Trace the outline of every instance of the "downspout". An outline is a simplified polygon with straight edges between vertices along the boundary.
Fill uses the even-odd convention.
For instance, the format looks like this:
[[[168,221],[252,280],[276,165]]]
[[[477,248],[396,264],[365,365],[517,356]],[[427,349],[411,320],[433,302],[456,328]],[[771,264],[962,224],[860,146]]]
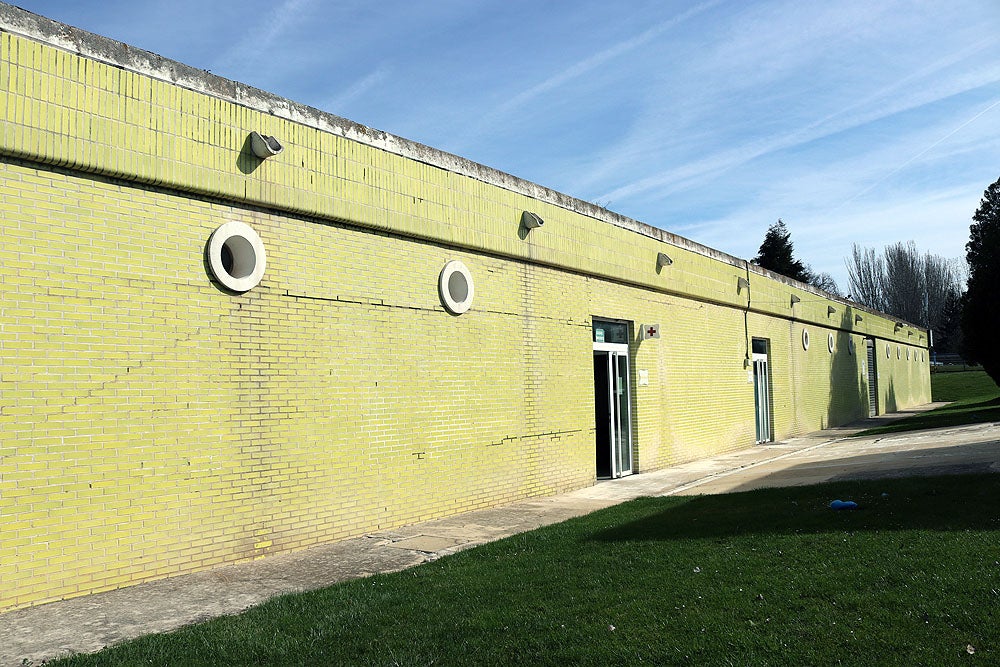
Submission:
[[[745,351],[744,368],[749,368],[751,364],[751,358],[750,354],[751,348],[748,321],[748,317],[751,306],[751,294],[750,279],[749,260],[744,260],[745,265],[747,288],[747,302],[744,314],[745,344]]]

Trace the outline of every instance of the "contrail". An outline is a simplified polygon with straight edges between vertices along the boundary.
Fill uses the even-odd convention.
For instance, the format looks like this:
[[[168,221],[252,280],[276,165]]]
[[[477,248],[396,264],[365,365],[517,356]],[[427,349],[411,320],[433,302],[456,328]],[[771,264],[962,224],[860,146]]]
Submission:
[[[916,160],[924,155],[943,142],[957,133],[1000,104],[1000,99],[997,99],[984,109],[949,132],[934,142],[864,189],[834,208],[831,213],[836,211],[869,192]]]
[[[556,74],[514,96],[481,119],[476,128],[470,135],[479,135],[481,128],[496,123],[497,119],[525,105],[535,98],[561,86],[570,81],[579,77],[613,59],[646,43],[682,23],[720,4],[723,0],[711,0],[694,7],[666,21],[660,23],[631,38],[620,42],[606,49],[581,60]]]

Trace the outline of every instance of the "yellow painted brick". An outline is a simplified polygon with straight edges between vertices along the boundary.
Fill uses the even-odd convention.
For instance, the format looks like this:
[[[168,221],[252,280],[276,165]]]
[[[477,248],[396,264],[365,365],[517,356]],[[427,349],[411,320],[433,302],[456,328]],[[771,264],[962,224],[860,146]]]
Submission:
[[[753,444],[753,394],[743,365],[748,337],[768,338],[774,356],[774,433],[784,438],[856,413],[858,404],[830,405],[830,386],[862,379],[859,362],[826,351],[826,334],[872,336],[895,345],[909,343],[885,318],[866,316],[863,329],[828,318],[824,301],[789,321],[790,286],[753,274],[750,283],[760,302],[746,316],[736,282],[747,270],[673,245],[669,277],[654,272],[659,242],[607,223],[451,172],[69,53],[3,33],[0,38],[25,50],[0,65],[12,80],[0,123],[12,116],[11,98],[21,99],[16,143],[5,125],[2,149],[17,158],[0,164],[0,228],[8,241],[0,251],[0,285],[19,285],[0,305],[0,352],[5,383],[0,401],[0,486],[5,538],[0,549],[35,550],[0,607],[114,587],[454,513],[594,483],[592,317],[662,324],[662,339],[632,344],[632,367],[649,371],[650,385],[633,388],[637,469],[646,470]],[[239,296],[218,291],[204,270],[204,246],[215,227],[227,220],[242,220],[260,232],[268,251],[268,272],[259,288]],[[476,278],[476,303],[461,318],[445,314],[437,293],[437,274],[449,259],[462,259]],[[234,166],[249,127],[295,138],[285,153],[258,166],[251,178]],[[879,368],[905,405],[929,399],[926,363],[906,362],[902,356]],[[537,210],[549,223],[544,234],[517,239],[516,222],[522,210]],[[29,88],[22,66],[70,77],[85,62],[80,80]],[[808,354],[798,344],[803,325],[814,333]],[[77,103],[52,106],[67,98],[66,85],[76,86]],[[151,102],[123,106],[117,91]]]

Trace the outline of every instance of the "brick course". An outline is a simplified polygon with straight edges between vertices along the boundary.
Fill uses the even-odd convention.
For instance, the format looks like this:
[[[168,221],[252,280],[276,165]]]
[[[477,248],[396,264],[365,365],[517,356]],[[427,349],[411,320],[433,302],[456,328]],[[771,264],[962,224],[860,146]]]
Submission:
[[[750,336],[770,339],[775,437],[782,438],[858,418],[867,410],[864,338],[878,339],[881,405],[890,410],[930,401],[925,331],[855,307],[683,240],[668,244],[658,233],[450,156],[419,157],[392,150],[394,138],[342,134],[109,62],[0,23],[0,232],[0,610],[84,594],[594,483],[595,432],[591,324],[594,317],[630,321],[635,463],[640,472],[754,444],[754,396],[744,363]],[[215,227],[234,219],[252,226],[265,242],[268,269],[258,288],[235,295],[216,285],[206,269],[205,246]],[[437,294],[438,272],[453,258],[467,264],[477,292],[472,310],[458,317],[446,313]],[[279,137],[286,150],[262,163],[248,153],[247,135],[254,130]],[[523,209],[539,214],[546,226],[526,234],[517,226]],[[640,341],[638,326],[660,322],[661,339]],[[673,265],[656,270],[660,250],[672,256]],[[635,382],[639,369],[649,371],[649,386]],[[811,332],[809,351],[800,345],[803,327]]]

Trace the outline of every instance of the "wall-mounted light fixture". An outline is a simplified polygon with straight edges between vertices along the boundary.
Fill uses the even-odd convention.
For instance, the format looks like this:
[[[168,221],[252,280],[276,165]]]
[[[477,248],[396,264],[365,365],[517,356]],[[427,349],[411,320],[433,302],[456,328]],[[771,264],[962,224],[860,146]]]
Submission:
[[[525,229],[534,229],[543,226],[544,220],[538,215],[528,211],[523,211],[521,218],[521,223]]]
[[[901,322],[895,322],[894,324],[894,328],[895,332],[900,330],[906,326],[905,323]]]
[[[661,268],[672,265],[673,261],[667,254],[663,252],[659,252],[657,255],[657,268]]]
[[[863,321],[863,319],[861,315],[860,314],[856,314],[854,320],[855,318],[855,324],[857,324]]]
[[[258,132],[254,131],[250,135],[252,152],[260,159],[265,159],[283,152],[284,147],[274,136],[262,135]]]
[[[790,307],[792,307],[796,304],[801,302],[801,298],[796,295],[792,294],[790,298]]]
[[[749,289],[750,285],[747,279],[742,277],[738,277],[737,285],[737,289],[738,293],[744,289]]]
[[[832,306],[828,306],[827,312],[828,316],[828,317],[833,314],[836,313],[836,308]]]

